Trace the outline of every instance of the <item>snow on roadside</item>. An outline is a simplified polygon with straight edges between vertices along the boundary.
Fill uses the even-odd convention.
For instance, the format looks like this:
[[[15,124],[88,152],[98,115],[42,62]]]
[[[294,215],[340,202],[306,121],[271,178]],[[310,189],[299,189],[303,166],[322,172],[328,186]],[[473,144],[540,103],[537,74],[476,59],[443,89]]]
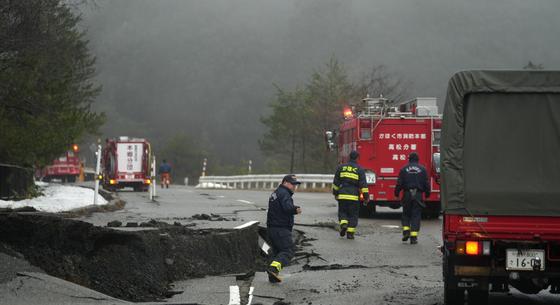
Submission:
[[[210,189],[235,189],[232,187],[228,186],[224,184],[208,182],[204,182],[195,186],[195,188]]]
[[[8,201],[0,200],[0,208],[11,208],[13,209],[25,207],[33,207],[39,211],[56,213],[91,206],[93,206],[94,190],[87,188],[75,186],[52,184],[41,182],[36,182],[44,195],[32,199],[28,199],[17,201]],[[103,197],[99,195],[97,201],[98,205],[105,205],[108,203]]]

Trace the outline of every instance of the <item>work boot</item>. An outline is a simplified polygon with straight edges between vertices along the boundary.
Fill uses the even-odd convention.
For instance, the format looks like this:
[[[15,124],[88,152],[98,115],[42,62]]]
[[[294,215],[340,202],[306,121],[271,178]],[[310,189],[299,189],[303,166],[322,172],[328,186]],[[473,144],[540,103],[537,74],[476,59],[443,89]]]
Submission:
[[[340,232],[339,232],[341,237],[344,237],[346,234],[348,226],[347,224],[342,224],[340,227]]]
[[[266,271],[268,275],[269,282],[274,283],[278,283],[282,282],[282,278],[279,275],[278,269],[272,266],[269,266]]]
[[[403,231],[403,235],[402,240],[404,242],[408,241],[408,240],[410,237],[410,231],[406,230],[408,231]]]
[[[410,238],[410,244],[416,244],[418,243],[417,239],[418,238],[414,236]]]
[[[354,233],[352,232],[348,232],[346,233],[347,239],[352,239],[353,241],[354,237]]]

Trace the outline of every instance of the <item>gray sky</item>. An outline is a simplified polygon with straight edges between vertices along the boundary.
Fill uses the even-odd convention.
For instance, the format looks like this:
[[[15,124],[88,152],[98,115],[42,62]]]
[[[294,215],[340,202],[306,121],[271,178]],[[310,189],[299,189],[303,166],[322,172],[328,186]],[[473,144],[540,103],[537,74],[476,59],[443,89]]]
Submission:
[[[145,136],[158,144],[179,130],[191,134],[223,160],[233,164],[243,159],[260,159],[257,142],[263,130],[259,118],[268,111],[267,104],[274,98],[274,83],[287,89],[306,81],[314,69],[320,68],[333,54],[343,63],[351,77],[358,77],[376,65],[382,65],[411,82],[410,96],[435,96],[443,100],[449,77],[456,71],[467,69],[520,69],[530,60],[549,69],[560,69],[560,58],[557,54],[560,44],[560,0],[525,1],[521,0],[359,0],[284,0],[280,1],[248,0],[150,1],[130,0],[109,1],[97,0],[99,8],[86,10],[84,17],[91,48],[98,58],[98,79],[104,89],[95,107],[108,113],[110,119],[104,129],[108,136],[124,135]]]

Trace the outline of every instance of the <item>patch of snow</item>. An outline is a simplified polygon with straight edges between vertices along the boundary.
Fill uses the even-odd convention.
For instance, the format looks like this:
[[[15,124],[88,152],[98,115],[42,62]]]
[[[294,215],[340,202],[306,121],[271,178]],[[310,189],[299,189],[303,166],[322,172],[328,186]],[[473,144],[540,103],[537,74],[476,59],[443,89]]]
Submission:
[[[194,188],[211,189],[235,189],[232,187],[228,186],[224,184],[214,183],[208,182],[204,182],[199,184]]]
[[[52,184],[41,182],[35,182],[40,187],[43,195],[32,199],[28,199],[17,201],[8,201],[0,200],[0,208],[11,208],[13,209],[25,207],[32,207],[39,211],[55,213],[91,206],[93,206],[94,194],[94,190],[88,188],[73,186]],[[106,205],[108,202],[99,194],[97,200],[98,205]]]

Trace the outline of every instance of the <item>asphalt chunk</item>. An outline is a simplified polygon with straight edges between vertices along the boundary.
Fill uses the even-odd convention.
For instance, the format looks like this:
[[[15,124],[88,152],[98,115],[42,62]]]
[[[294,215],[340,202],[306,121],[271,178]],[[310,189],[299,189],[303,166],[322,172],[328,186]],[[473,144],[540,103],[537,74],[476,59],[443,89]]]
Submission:
[[[0,215],[0,243],[21,254],[29,263],[42,269],[48,274],[89,288],[120,299],[137,302],[162,300],[176,293],[169,285],[173,282],[210,275],[243,274],[259,269],[262,263],[258,241],[258,228],[253,226],[238,230],[213,229],[195,230],[183,226],[169,225],[146,231],[125,231],[102,227],[96,227],[91,224],[50,214],[21,214],[14,213]]]

